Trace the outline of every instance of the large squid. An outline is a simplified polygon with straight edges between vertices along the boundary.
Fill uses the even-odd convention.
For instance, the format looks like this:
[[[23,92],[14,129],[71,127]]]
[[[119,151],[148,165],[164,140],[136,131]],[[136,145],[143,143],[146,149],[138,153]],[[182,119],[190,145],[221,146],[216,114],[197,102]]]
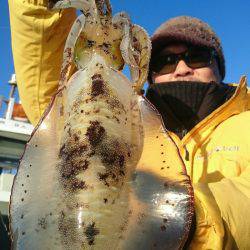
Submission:
[[[49,5],[55,9],[73,7],[81,10],[83,14],[78,17],[72,27],[65,45],[59,88],[51,103],[27,144],[12,189],[10,209],[10,221],[12,237],[12,248],[17,249],[33,250],[80,249],[181,249],[184,245],[188,235],[193,214],[193,191],[183,163],[176,147],[164,127],[160,116],[154,107],[140,93],[147,76],[151,45],[148,35],[141,27],[132,24],[127,14],[119,13],[112,18],[111,6],[108,0],[63,0]],[[131,70],[131,82],[120,72],[126,63]],[[76,72],[69,78],[73,65],[77,66]]]

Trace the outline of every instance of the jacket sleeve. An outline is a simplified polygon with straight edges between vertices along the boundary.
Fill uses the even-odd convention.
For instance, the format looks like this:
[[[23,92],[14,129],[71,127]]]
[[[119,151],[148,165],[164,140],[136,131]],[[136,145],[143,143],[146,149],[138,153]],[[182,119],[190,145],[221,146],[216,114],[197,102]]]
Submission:
[[[12,47],[14,63],[20,98],[25,111],[32,124],[36,125],[57,88],[62,60],[62,55],[65,42],[70,29],[76,17],[76,13],[74,9],[68,9],[61,11],[51,11],[47,10],[47,0],[9,0],[10,21],[12,41]]]
[[[211,183],[207,184],[203,183],[194,184],[195,198],[196,224],[196,229],[195,234],[190,246],[190,249],[242,249],[250,249],[250,217],[248,213],[250,205],[250,160],[244,168],[243,166],[244,171],[239,176],[231,178],[225,178],[218,182]]]

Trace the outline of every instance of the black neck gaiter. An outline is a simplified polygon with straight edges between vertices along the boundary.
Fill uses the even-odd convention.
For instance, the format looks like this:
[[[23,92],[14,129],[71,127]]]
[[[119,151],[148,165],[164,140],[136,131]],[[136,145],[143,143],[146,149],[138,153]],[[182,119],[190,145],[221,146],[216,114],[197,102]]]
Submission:
[[[162,117],[165,127],[169,130],[177,134],[181,138],[197,124],[216,109],[228,100],[233,94],[236,88],[223,83],[218,83],[212,82],[208,83],[185,81],[177,81],[173,82],[159,83],[150,85],[146,94],[147,99],[155,106]]]

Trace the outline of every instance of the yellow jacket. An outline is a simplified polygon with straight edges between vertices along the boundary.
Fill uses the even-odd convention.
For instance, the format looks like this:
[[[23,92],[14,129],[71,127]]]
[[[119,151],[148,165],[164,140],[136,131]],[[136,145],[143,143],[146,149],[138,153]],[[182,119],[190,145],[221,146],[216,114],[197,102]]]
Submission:
[[[195,235],[191,244],[191,249],[250,249],[250,219],[247,213],[250,206],[250,99],[250,94],[247,90],[246,78],[242,77],[234,95],[225,103],[198,124],[181,140],[176,135],[171,134],[178,147],[192,181],[195,195],[195,209],[197,222]]]
[[[247,92],[246,79],[242,78],[233,97],[198,124],[181,140],[176,135],[171,134],[178,147],[194,186],[195,196],[196,231],[189,249],[250,249],[250,217],[247,213],[250,203],[250,96]],[[50,12],[46,10],[47,0],[9,0],[10,17],[12,37],[12,46],[16,73],[19,91],[23,106],[30,120],[33,124],[37,123],[57,87],[62,57],[62,52],[67,35],[76,15],[75,10],[69,9],[59,12]]]
[[[76,13],[74,9],[68,9],[60,12],[56,11],[47,11],[47,0],[9,0],[9,6],[13,56],[14,60],[14,64],[19,92],[23,107],[29,119],[33,125],[37,124],[53,94],[57,89],[64,46],[70,29],[76,17]]]

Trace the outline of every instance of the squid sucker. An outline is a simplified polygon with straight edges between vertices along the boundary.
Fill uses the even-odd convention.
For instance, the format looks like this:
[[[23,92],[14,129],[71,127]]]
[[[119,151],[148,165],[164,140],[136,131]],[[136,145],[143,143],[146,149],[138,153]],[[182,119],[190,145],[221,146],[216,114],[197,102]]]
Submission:
[[[63,0],[49,2],[49,8],[60,9],[72,7],[81,10],[83,14],[78,16],[69,33],[65,46],[58,90],[27,144],[12,188],[10,208],[10,227],[12,239],[12,248],[24,250],[91,249],[133,250],[142,249],[182,249],[188,236],[194,211],[193,204],[193,190],[183,162],[176,146],[168,134],[156,109],[142,94],[141,90],[147,77],[151,46],[150,39],[145,30],[139,26],[131,23],[129,16],[123,12],[112,16],[112,10],[109,0]],[[126,63],[130,69],[131,81],[121,71]],[[77,70],[70,78],[73,64]]]

